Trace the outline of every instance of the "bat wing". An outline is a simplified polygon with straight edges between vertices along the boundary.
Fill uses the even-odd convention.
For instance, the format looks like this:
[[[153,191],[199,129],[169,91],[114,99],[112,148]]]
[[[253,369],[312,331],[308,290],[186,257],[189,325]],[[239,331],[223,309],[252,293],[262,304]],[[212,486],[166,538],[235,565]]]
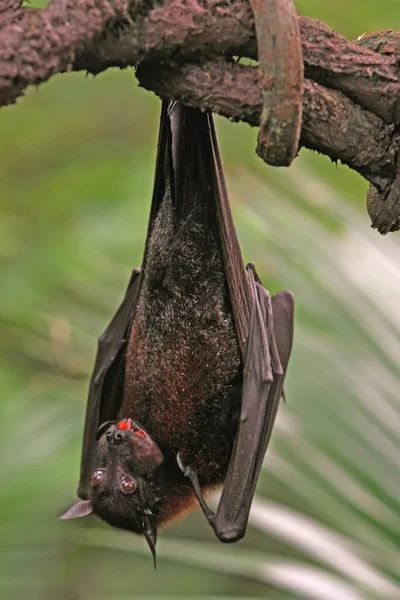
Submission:
[[[201,504],[218,537],[224,541],[234,541],[243,537],[246,529],[250,508],[266,449],[269,442],[283,388],[283,383],[289,361],[293,339],[294,303],[293,293],[284,290],[271,298],[269,292],[261,285],[253,265],[248,265],[248,276],[245,271],[230,208],[215,128],[212,115],[208,113],[209,131],[214,161],[214,190],[217,200],[219,229],[222,241],[225,266],[236,329],[244,363],[241,413],[235,443],[216,515],[212,515],[202,499]]]
[[[134,313],[140,282],[140,269],[134,269],[123,301],[109,325],[99,339],[95,364],[90,383],[84,431],[81,465],[81,472],[78,490],[78,497],[87,501],[91,475],[95,467],[93,463],[95,454],[96,436],[99,426],[107,420],[115,420],[122,402],[125,364],[125,357],[128,341],[128,336]]]
[[[244,359],[246,344],[249,332],[252,298],[251,290],[245,268],[231,212],[223,169],[213,117],[211,113],[207,113],[209,142],[212,154],[212,163],[209,168],[209,175],[212,179],[216,200],[217,218],[222,244],[223,256],[234,320],[242,357]]]
[[[125,359],[129,338],[129,333],[135,313],[135,309],[143,277],[138,270],[134,270],[123,301],[108,327],[99,339],[98,348],[94,369],[90,383],[83,440],[80,480],[78,490],[78,497],[87,501],[92,472],[97,466],[93,464],[96,453],[96,439],[99,427],[104,423],[115,420],[122,405],[125,370]],[[146,272],[146,259],[148,252],[148,246],[154,222],[167,190],[169,190],[174,204],[179,204],[185,194],[187,177],[191,174],[186,167],[186,149],[189,142],[186,121],[194,113],[194,126],[202,125],[205,116],[199,112],[196,121],[196,113],[177,103],[164,101],[162,105],[153,192],[146,244],[144,253],[142,274]]]
[[[204,500],[196,472],[189,466],[185,466],[178,454],[178,465],[191,480],[201,507],[220,540],[227,542],[236,541],[245,535],[250,508],[266,449],[269,442],[283,388],[283,383],[292,347],[294,303],[293,294],[288,291],[280,292],[271,298],[269,292],[263,288],[252,265],[248,265],[248,276],[245,270],[230,208],[212,114],[207,114],[209,143],[212,153],[212,163],[209,167],[209,175],[212,179],[216,198],[217,216],[222,243],[225,268],[236,329],[244,367],[241,411],[235,443],[216,515],[210,510]]]
[[[284,290],[271,298],[268,291],[257,282],[252,266],[250,266],[249,273],[253,299],[249,334],[246,347],[241,411],[235,443],[217,512],[211,523],[218,537],[225,542],[236,541],[245,535],[249,513],[259,474],[270,438],[283,388],[283,384],[291,351],[293,338],[293,328],[294,300],[291,292]]]
[[[249,265],[249,278],[253,300],[251,314],[250,326],[245,355],[241,412],[237,432],[228,470],[220,500],[215,514],[207,507],[195,470],[185,466],[178,454],[178,463],[182,471],[191,481],[202,509],[218,538],[224,542],[235,542],[245,535],[250,510],[265,452],[269,442],[283,388],[283,384],[291,352],[293,337],[294,305],[293,293],[284,290],[271,298],[268,291],[264,289],[257,279],[253,265]]]

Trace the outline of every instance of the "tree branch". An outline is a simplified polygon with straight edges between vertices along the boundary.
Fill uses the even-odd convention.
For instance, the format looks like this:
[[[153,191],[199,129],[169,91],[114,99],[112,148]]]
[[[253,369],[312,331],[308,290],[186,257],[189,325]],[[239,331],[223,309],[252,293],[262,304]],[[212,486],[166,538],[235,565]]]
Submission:
[[[129,6],[139,4],[140,0],[87,0],[76,2],[76,0],[53,0],[46,9],[20,8],[18,11],[14,10],[14,18],[0,19],[0,105],[13,103],[21,95],[28,85],[41,83],[48,80],[54,74],[72,70],[75,58],[93,41],[95,36],[116,22],[130,22]],[[15,4],[10,0],[10,5]]]
[[[19,8],[17,0],[6,0],[0,13],[0,105],[15,102],[28,85],[44,82],[56,73],[75,70],[97,73],[111,66],[125,67],[147,61],[139,70],[142,84],[158,93],[180,98],[192,105],[216,110],[227,116],[259,126],[261,109],[261,84],[259,70],[229,62],[231,56],[258,57],[253,15],[247,0],[112,0],[53,0],[46,10]],[[384,233],[397,227],[400,213],[397,154],[400,138],[395,126],[400,123],[400,33],[384,32],[362,37],[358,43],[350,42],[321,22],[299,16],[302,51],[305,69],[304,114],[301,135],[302,144],[343,162],[363,175],[374,185],[373,200],[368,200],[374,226]]]
[[[253,15],[247,0],[176,0],[167,0],[161,6],[155,2],[144,2],[140,0],[62,0],[53,0],[45,10],[23,8],[18,11],[18,19],[11,25],[0,27],[0,105],[14,102],[27,86],[48,80],[53,73],[74,70],[86,70],[95,74],[113,66],[137,65],[141,60],[167,60],[171,58],[185,60],[195,57],[208,57],[224,55],[257,58],[257,52]],[[299,20],[306,75],[322,84],[343,91],[359,103],[388,122],[392,122],[393,107],[399,96],[400,66],[400,39],[396,51],[397,55],[385,56],[351,42],[319,21],[300,16]],[[19,85],[16,91],[13,80],[16,75]]]
[[[3,2],[0,6],[0,21],[4,24],[7,20],[11,20],[14,16],[15,12],[20,9],[21,5],[21,0],[3,0]]]
[[[310,80],[306,80],[303,101],[303,123],[301,135],[301,144],[308,148],[328,155],[334,161],[340,160],[359,173],[378,188],[383,190],[392,183],[396,175],[396,150],[400,140],[400,136],[394,133],[394,126],[386,124],[378,117],[365,111],[340,92],[326,88]],[[262,75],[259,68],[239,64],[221,59],[216,59],[199,65],[187,63],[183,65],[152,63],[142,63],[137,70],[137,76],[142,86],[155,92],[162,97],[179,97],[185,104],[199,108],[209,109],[235,121],[244,121],[253,126],[258,126],[262,109]]]

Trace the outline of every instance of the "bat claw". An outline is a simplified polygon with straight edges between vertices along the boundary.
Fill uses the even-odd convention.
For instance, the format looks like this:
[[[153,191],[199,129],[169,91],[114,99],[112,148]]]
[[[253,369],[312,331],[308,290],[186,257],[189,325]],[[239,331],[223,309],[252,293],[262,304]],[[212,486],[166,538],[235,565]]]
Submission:
[[[177,462],[180,469],[185,476],[189,477],[189,468],[185,466],[184,461],[183,463],[182,453],[180,452],[178,452],[177,457]]]
[[[196,482],[197,480],[197,475],[195,470],[190,466],[185,466],[184,462],[183,461],[182,454],[179,452],[177,455],[177,462],[180,469],[184,475],[185,476],[190,479],[193,485],[195,480]]]

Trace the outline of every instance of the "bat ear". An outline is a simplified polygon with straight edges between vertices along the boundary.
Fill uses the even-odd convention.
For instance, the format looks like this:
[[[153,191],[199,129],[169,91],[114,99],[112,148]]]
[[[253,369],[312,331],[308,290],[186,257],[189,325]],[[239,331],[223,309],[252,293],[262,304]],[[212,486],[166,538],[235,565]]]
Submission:
[[[84,501],[80,501],[74,504],[71,508],[58,518],[60,520],[66,520],[83,517],[90,515],[93,512],[91,503],[88,499]]]

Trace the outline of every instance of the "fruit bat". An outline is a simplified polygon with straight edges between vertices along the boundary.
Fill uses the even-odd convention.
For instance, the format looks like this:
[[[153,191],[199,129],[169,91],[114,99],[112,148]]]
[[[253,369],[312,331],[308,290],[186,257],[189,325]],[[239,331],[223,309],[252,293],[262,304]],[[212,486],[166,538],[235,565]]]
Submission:
[[[95,514],[113,526],[144,535],[154,556],[158,529],[179,518],[198,503],[221,542],[234,542],[244,536],[255,488],[276,415],[292,346],[294,300],[291,292],[283,291],[272,296],[262,287],[253,264],[244,266],[231,214],[212,115],[174,102],[163,101],[153,195],[142,269],[134,270],[121,305],[108,327],[100,338],[87,407],[78,495],[81,499],[60,518],[66,519]],[[222,485],[222,492],[216,512],[211,511],[205,499],[216,487]]]

